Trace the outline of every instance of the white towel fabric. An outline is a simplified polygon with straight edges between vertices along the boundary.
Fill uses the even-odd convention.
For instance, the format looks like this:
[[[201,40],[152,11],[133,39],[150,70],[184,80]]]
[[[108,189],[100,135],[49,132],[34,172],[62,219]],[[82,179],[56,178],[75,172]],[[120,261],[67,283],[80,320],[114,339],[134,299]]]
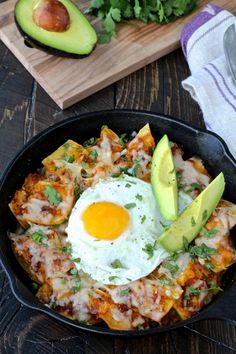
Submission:
[[[226,30],[231,24],[236,23],[236,17],[227,11],[215,5],[207,5],[183,30],[181,34],[181,40],[182,48],[189,65],[192,75],[182,82],[183,86],[199,104],[203,113],[204,119],[207,129],[215,132],[223,138],[232,154],[236,159],[236,85],[233,81],[226,63],[223,47],[223,36]]]

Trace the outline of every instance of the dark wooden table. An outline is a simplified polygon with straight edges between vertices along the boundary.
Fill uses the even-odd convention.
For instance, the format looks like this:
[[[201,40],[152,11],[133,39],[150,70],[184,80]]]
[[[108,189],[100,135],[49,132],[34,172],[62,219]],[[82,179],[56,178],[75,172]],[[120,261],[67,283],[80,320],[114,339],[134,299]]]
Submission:
[[[85,112],[107,109],[129,108],[149,110],[174,116],[190,123],[198,127],[204,126],[200,110],[187,93],[181,88],[181,81],[189,75],[189,70],[181,51],[178,50],[138,71],[62,112],[3,44],[0,41],[0,175],[11,159],[24,144],[37,133],[51,125],[73,115],[79,115]],[[115,339],[107,337],[97,336],[63,325],[47,316],[27,308],[19,303],[14,297],[4,272],[0,270],[0,354],[44,354],[48,353],[109,354],[142,354],[156,353],[169,354],[195,354],[202,353],[231,354],[236,352],[236,327],[222,321],[203,321],[166,334],[138,339]]]

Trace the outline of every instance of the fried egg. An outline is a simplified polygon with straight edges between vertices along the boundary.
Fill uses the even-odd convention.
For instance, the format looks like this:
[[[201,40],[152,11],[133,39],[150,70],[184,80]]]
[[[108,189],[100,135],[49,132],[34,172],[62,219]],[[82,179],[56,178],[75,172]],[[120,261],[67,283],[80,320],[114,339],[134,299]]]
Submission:
[[[70,216],[67,229],[68,239],[72,246],[72,259],[76,259],[76,267],[91,275],[92,278],[105,284],[111,284],[122,285],[146,276],[149,274],[169,255],[157,242],[158,238],[162,233],[167,222],[161,215],[151,188],[151,184],[134,177],[123,175],[118,178],[110,178],[100,181],[94,186],[86,189],[76,203]],[[182,210],[191,202],[191,198],[184,193],[180,192],[179,197],[179,209]]]

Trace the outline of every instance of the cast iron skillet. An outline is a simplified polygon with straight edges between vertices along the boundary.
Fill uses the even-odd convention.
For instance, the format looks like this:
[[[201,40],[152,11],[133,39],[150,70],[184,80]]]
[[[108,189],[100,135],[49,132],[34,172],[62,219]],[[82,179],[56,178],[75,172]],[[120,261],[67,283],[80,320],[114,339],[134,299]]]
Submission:
[[[21,187],[26,176],[38,168],[42,159],[51,153],[69,138],[81,143],[92,136],[99,136],[101,126],[105,124],[118,133],[137,131],[148,122],[155,138],[159,138],[166,132],[171,140],[179,144],[184,149],[186,157],[196,154],[204,160],[209,173],[215,176],[223,170],[226,181],[226,188],[224,197],[230,201],[236,203],[236,163],[225,144],[217,135],[191,127],[187,124],[173,118],[148,112],[117,110],[96,112],[70,118],[45,130],[32,139],[29,143],[25,145],[9,165],[1,178],[0,185],[0,255],[1,263],[8,277],[14,295],[22,304],[50,315],[60,321],[78,328],[97,333],[116,336],[127,336],[131,337],[154,334],[171,330],[200,320],[216,318],[230,321],[236,324],[236,267],[232,266],[226,273],[223,280],[224,291],[215,298],[213,302],[189,320],[178,322],[172,325],[158,327],[140,331],[117,331],[108,329],[104,325],[88,326],[64,317],[40,303],[30,290],[30,280],[15,259],[7,235],[7,230],[14,231],[16,223],[9,209],[8,204],[17,188]]]

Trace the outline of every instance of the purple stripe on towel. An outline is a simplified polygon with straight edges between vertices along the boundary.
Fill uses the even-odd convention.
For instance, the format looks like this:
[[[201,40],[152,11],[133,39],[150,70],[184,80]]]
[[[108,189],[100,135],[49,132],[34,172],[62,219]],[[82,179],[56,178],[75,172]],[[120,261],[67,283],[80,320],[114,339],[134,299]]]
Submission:
[[[213,67],[214,69],[222,79],[223,82],[227,90],[232,97],[236,100],[236,95],[232,92],[227,83],[224,77],[220,71],[215,64],[210,63],[209,65]]]
[[[194,41],[196,42],[193,42],[186,55],[186,57],[188,57],[190,53],[196,44],[203,38],[208,34],[213,31],[223,23],[227,21],[233,17],[233,15],[231,14],[229,15],[225,18],[223,19],[214,26],[210,28],[208,28],[208,30],[202,34],[199,38]]]
[[[208,68],[204,67],[203,69],[211,76],[214,81],[215,84],[219,92],[226,102],[232,107],[235,112],[236,112],[236,106],[231,102],[230,101],[226,96],[220,86],[215,76]]]
[[[186,55],[186,50],[188,41],[194,32],[201,26],[207,22],[223,10],[223,9],[216,5],[210,4],[209,4],[197,15],[193,18],[193,20],[184,27],[181,33],[181,44],[185,57]]]

